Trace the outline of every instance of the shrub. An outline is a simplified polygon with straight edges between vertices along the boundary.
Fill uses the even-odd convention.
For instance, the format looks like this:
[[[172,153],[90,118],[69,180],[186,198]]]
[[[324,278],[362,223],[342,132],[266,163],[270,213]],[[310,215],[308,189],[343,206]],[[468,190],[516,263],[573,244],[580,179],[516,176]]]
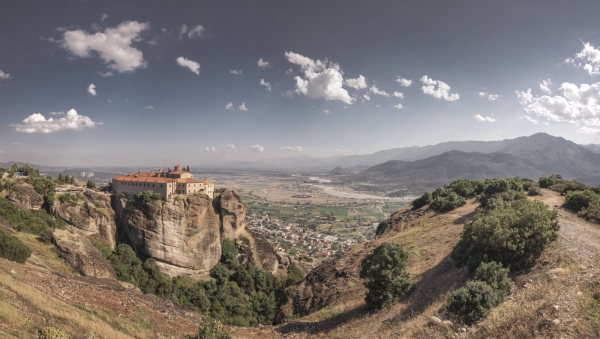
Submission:
[[[581,183],[572,181],[563,181],[555,184],[549,187],[551,190],[562,193],[563,195],[569,193],[567,192],[576,191],[582,191],[588,189],[587,186]]]
[[[585,208],[587,208],[591,205],[596,205],[600,204],[600,195],[596,194],[591,190],[586,190],[582,191],[571,191],[566,194],[564,205],[562,206],[575,212],[578,212]]]
[[[543,194],[543,193],[540,187],[536,185],[534,187],[533,185],[528,188],[528,195],[531,196],[542,196]]]
[[[523,189],[524,191],[528,191],[531,186],[535,186],[539,187],[538,183],[530,179],[521,179],[522,185],[523,185]]]
[[[304,277],[304,273],[298,266],[293,263],[290,263],[287,270],[288,270],[288,276],[285,282],[285,286],[287,287],[289,286],[296,285],[302,281]]]
[[[492,179],[494,180],[490,180],[484,191],[485,195],[489,196],[498,193],[508,192],[510,186],[508,181],[507,180],[497,179]]]
[[[447,212],[453,210],[458,207],[462,206],[466,204],[466,200],[454,192],[450,192],[447,196],[443,197],[439,196],[435,198],[431,205],[431,208],[439,212]]]
[[[553,179],[546,177],[541,177],[538,181],[539,187],[542,188],[548,188],[554,185],[558,182],[554,179]]]
[[[524,192],[514,191],[513,189],[508,191],[491,195],[485,195],[481,196],[479,201],[481,207],[487,207],[488,200],[495,199],[501,200],[503,202],[510,202],[520,200],[527,200],[527,197]]]
[[[429,192],[425,192],[422,196],[412,201],[412,210],[415,210],[420,208],[432,202],[433,201],[432,194]]]
[[[479,209],[471,221],[466,223],[460,239],[453,251],[452,256],[457,266],[467,266],[471,272],[483,262],[496,261],[512,270],[516,270],[531,265],[551,241],[557,238],[559,228],[557,211],[549,209],[544,203],[525,199],[505,203],[502,207],[490,210]]]
[[[239,252],[237,247],[235,243],[232,239],[225,238],[222,242],[222,252],[221,261],[226,264],[229,260],[232,261],[237,261],[237,257]]]
[[[38,330],[37,334],[37,338],[40,339],[69,339],[69,335],[65,332],[59,329],[57,329],[53,327],[45,327],[43,328]]]
[[[503,268],[501,264],[492,261],[488,263],[481,263],[479,267],[475,271],[473,280],[478,281],[483,281],[492,287],[496,292],[497,301],[502,302],[505,298],[509,294],[513,284],[511,280],[508,276],[509,270],[508,268]]]
[[[450,191],[445,188],[438,188],[432,192],[432,199],[434,200],[440,197],[445,197],[452,191]]]
[[[395,245],[385,242],[378,246],[372,253],[368,255],[362,260],[361,265],[360,277],[365,279],[364,284],[368,290],[365,299],[368,308],[376,309],[385,307],[395,303],[401,298],[411,292],[414,286],[406,269],[407,262],[409,254],[399,245]]]
[[[600,204],[594,203],[595,204],[591,204],[586,208],[584,208],[578,212],[578,216],[579,216],[591,222],[597,223],[600,224]]]
[[[153,201],[162,200],[162,195],[158,193],[154,193],[152,190],[148,190],[144,192],[140,192],[134,195],[134,202],[137,204],[141,204],[143,205],[149,203]]]
[[[521,192],[524,191],[524,186],[521,179],[519,178],[512,178],[505,180],[508,182],[509,186],[509,190],[517,191]]]
[[[209,316],[204,316],[196,334],[190,337],[190,339],[230,339],[231,337],[224,329],[221,323],[217,320]]]
[[[464,180],[460,179],[462,180],[457,180],[451,183],[447,188],[447,189],[452,191],[462,197],[466,197],[471,196],[475,194],[475,186],[473,182],[469,180]]]
[[[498,303],[496,291],[488,284],[482,281],[468,281],[465,286],[451,293],[445,305],[445,309],[449,312],[459,317],[462,321],[468,325],[471,325],[486,317],[490,309]]]
[[[30,249],[25,245],[24,245],[22,241],[16,237],[1,229],[0,230],[0,257],[19,263],[24,263],[30,257],[31,253]]]

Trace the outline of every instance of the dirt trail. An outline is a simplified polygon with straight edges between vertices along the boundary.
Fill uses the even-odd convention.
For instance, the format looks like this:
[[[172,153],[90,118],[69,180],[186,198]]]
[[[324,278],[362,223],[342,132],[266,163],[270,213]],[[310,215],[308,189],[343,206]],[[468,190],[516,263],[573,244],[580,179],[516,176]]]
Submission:
[[[575,214],[561,207],[565,198],[555,191],[544,190],[544,196],[536,197],[536,200],[540,200],[546,203],[559,212],[559,223],[561,227],[558,240],[560,247],[573,254],[587,264],[591,264],[597,262],[600,257],[600,225],[590,223],[580,218]]]

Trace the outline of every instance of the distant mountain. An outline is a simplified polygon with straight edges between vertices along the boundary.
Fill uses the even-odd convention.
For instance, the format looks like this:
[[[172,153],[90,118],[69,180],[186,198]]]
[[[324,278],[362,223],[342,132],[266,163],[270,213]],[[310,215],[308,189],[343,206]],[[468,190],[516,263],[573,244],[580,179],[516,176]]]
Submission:
[[[546,173],[527,165],[523,157],[502,153],[489,153],[450,151],[439,155],[412,162],[408,162],[397,160],[392,160],[372,167],[363,172],[361,178],[371,181],[392,181],[398,185],[409,185],[430,184],[434,186],[447,183],[457,179],[483,180],[489,178],[503,178],[519,176],[519,177],[538,178]]]
[[[583,147],[595,153],[599,153],[600,155],[600,144],[588,144],[586,145],[580,145]]]
[[[458,178],[469,179],[504,178],[517,176],[535,179],[557,173],[566,178],[578,180],[587,184],[596,185],[600,183],[600,155],[561,137],[556,137],[543,133],[539,133],[531,136],[476,145],[476,141],[470,144],[458,143],[458,145],[476,148],[498,149],[492,153],[472,152],[465,152],[455,150],[412,162],[397,160],[392,160],[369,168],[359,177],[366,180],[385,181],[392,181],[396,183],[416,184],[423,183],[447,183]],[[437,150],[445,148],[440,145],[432,146],[429,151],[438,146]]]

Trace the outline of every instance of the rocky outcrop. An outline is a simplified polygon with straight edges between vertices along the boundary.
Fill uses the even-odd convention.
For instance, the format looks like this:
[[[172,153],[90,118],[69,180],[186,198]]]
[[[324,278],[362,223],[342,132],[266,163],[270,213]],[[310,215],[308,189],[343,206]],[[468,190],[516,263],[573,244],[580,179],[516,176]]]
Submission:
[[[197,195],[165,202],[159,200],[146,203],[137,203],[133,200],[118,199],[115,204],[120,235],[126,237],[139,255],[156,259],[159,264],[168,265],[188,269],[190,274],[208,275],[209,270],[219,261],[221,253],[221,235],[218,215],[214,211],[211,200],[205,195]]]
[[[224,238],[234,239],[240,250],[241,254],[240,261],[245,262],[252,262],[256,264],[264,270],[272,273],[276,272],[279,266],[283,261],[277,254],[268,241],[261,236],[253,233],[248,230],[245,223],[246,214],[247,210],[240,197],[234,191],[226,190],[216,197],[213,203],[215,210],[220,215],[220,221]]]
[[[63,230],[57,229],[53,232],[52,241],[63,255],[67,262],[75,269],[85,276],[89,276],[99,278],[108,278],[117,279],[116,274],[112,266],[102,255],[98,249],[93,246],[88,238],[78,230],[72,228],[69,230]]]
[[[23,183],[17,183],[14,187],[8,194],[7,199],[13,202],[19,209],[26,210],[39,210],[43,203],[43,198],[34,188],[27,184]]]
[[[81,194],[64,193],[71,194],[71,199],[56,199],[55,203],[53,207],[54,214],[65,220],[71,225],[83,232],[94,239],[99,241],[113,249],[115,248],[116,242],[115,238],[116,232],[115,213],[111,206],[111,201],[110,196],[87,189]]]
[[[253,234],[247,229],[245,224],[246,208],[235,192],[226,189],[213,200],[203,194],[192,195],[184,199],[176,199],[168,201],[136,202],[135,199],[127,200],[118,198],[114,203],[119,232],[119,236],[125,236],[139,255],[154,258],[167,275],[187,274],[199,278],[208,277],[210,269],[220,260],[222,250],[221,245],[224,238],[234,239],[241,251],[240,261],[245,262],[254,262],[265,270],[275,274],[279,266],[280,260],[271,245],[262,238]]]

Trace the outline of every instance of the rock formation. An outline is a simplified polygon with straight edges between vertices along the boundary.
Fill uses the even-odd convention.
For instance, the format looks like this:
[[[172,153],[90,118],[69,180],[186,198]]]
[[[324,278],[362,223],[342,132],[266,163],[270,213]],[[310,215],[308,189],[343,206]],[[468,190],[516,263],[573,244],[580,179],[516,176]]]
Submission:
[[[27,184],[23,183],[18,183],[20,184],[15,185],[14,189],[9,192],[7,199],[11,201],[21,209],[26,210],[39,210],[43,203],[43,198],[34,188]]]
[[[203,194],[199,194],[173,200],[144,202],[115,198],[115,206],[119,235],[126,237],[139,255],[154,258],[167,275],[187,274],[200,278],[208,276],[210,270],[221,258],[221,245],[224,238],[234,239],[242,252],[241,261],[254,262],[265,270],[273,273],[277,271],[280,260],[272,247],[263,239],[249,231],[245,224],[246,208],[235,192],[226,189],[213,200]]]
[[[94,247],[86,236],[76,229],[71,228],[70,230],[63,230],[57,229],[53,232],[52,241],[61,252],[69,264],[83,275],[99,278],[117,278],[116,274],[112,266],[102,255],[99,250]]]
[[[113,249],[115,249],[116,242],[115,237],[116,232],[115,215],[114,211],[111,206],[111,201],[110,196],[90,190],[85,189],[83,194],[76,195],[72,195],[73,199],[61,201],[57,198],[53,207],[54,214],[65,220],[71,225],[82,231],[85,234],[99,241]]]

